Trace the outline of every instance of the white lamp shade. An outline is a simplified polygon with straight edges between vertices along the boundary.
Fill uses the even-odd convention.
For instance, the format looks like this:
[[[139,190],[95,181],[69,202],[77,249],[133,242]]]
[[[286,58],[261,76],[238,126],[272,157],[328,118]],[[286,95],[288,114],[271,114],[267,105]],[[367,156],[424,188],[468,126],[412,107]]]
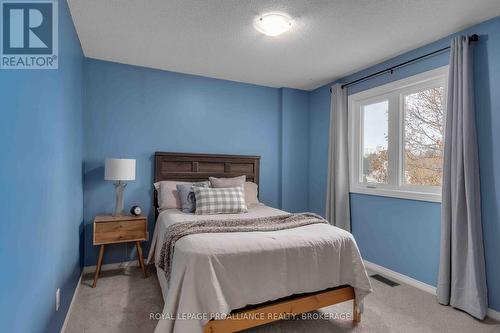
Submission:
[[[135,180],[136,159],[106,159],[105,164],[105,180],[120,181],[128,181]]]

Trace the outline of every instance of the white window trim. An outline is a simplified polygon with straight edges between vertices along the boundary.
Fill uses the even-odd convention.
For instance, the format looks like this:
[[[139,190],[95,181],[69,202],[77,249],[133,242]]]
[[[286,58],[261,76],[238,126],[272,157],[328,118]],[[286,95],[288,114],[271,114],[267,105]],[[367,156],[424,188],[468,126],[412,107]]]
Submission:
[[[348,97],[349,122],[350,192],[365,194],[434,202],[441,202],[441,187],[429,186],[412,186],[403,184],[402,179],[403,151],[404,143],[403,131],[402,102],[401,96],[426,87],[442,84],[447,88],[448,65],[422,73],[354,94]],[[390,184],[359,183],[359,175],[361,174],[360,155],[362,140],[360,131],[362,127],[360,116],[360,104],[365,104],[372,101],[374,102],[387,99],[387,95],[393,100],[389,102],[389,116],[388,135],[398,138],[397,142],[389,141],[388,151],[390,162],[389,170],[398,171],[389,173]],[[396,111],[400,116],[395,117]],[[393,133],[399,133],[395,137]]]

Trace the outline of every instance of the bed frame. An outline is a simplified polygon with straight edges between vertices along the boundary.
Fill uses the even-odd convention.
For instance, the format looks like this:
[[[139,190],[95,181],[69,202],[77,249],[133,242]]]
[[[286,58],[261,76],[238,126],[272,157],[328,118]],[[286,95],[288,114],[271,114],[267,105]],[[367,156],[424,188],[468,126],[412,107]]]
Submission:
[[[355,323],[361,322],[361,312],[355,300],[354,289],[350,286],[341,286],[312,293],[296,295],[273,301],[233,311],[228,318],[219,320],[211,320],[204,326],[204,333],[226,333],[235,332],[291,317],[346,301],[353,300],[353,311],[352,318]],[[156,152],[154,156],[154,182],[166,180],[189,181],[203,181],[211,177],[233,177],[245,175],[248,181],[252,181],[259,185],[260,156],[184,153]],[[157,218],[158,206],[156,191],[153,190],[155,212]]]

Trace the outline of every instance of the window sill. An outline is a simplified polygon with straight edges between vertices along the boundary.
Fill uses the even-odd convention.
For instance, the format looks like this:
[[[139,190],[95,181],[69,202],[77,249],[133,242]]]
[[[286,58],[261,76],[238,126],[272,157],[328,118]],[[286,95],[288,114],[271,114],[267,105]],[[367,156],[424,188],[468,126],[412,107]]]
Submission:
[[[414,200],[441,203],[441,193],[423,192],[406,190],[387,188],[374,188],[363,186],[351,186],[350,193],[364,194],[403,199]]]

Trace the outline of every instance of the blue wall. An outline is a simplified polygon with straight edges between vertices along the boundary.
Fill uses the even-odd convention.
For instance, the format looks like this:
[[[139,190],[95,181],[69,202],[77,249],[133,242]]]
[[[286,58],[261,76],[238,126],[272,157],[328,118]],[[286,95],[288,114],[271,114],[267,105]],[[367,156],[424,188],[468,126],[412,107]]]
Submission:
[[[351,208],[352,230],[364,259],[392,269],[431,285],[436,285],[436,280],[439,261],[435,250],[439,250],[440,238],[440,204],[435,203],[357,194],[351,193]]]
[[[143,68],[83,58],[66,2],[62,0],[59,7],[59,71],[0,71],[0,144],[4,155],[0,167],[0,181],[5,191],[0,191],[0,200],[4,205],[0,234],[8,236],[0,244],[0,260],[7,269],[0,270],[0,330],[20,332],[57,332],[61,327],[83,263],[90,265],[95,263],[96,253],[91,242],[91,221],[96,214],[112,211],[114,202],[113,185],[103,180],[103,160],[108,157],[137,158],[137,180],[129,184],[126,191],[126,206],[139,203],[151,217],[152,154],[156,151],[171,151],[262,155],[261,200],[269,205],[295,211],[309,210],[324,214],[326,189],[330,93],[327,86],[308,92],[291,89],[277,89]],[[353,232],[366,259],[430,284],[435,284],[438,266],[440,205],[435,203],[351,194]],[[500,267],[498,263],[500,225],[498,212],[500,181],[494,170],[500,165],[500,151],[494,149],[494,142],[500,142],[500,96],[495,89],[500,86],[500,17],[462,32],[481,34],[480,42],[476,44],[476,97],[478,136],[480,152],[483,216],[490,307],[500,311]],[[447,64],[448,55],[444,54],[350,88],[350,94]],[[449,44],[449,37],[343,79],[347,81]],[[116,262],[135,258],[134,249],[126,246],[110,246],[104,262]],[[54,309],[56,288],[62,290],[62,305],[57,313]]]
[[[363,256],[368,260],[432,285],[436,286],[439,254],[440,205],[428,202],[396,199],[356,194],[351,194],[352,228]],[[460,34],[480,34],[480,40],[475,46],[475,72],[477,125],[480,160],[483,225],[490,308],[500,311],[500,267],[498,258],[500,251],[500,222],[498,210],[500,199],[496,193],[500,192],[500,178],[494,170],[500,168],[500,151],[494,148],[494,144],[500,142],[500,95],[497,90],[500,85],[500,17],[469,28]],[[309,204],[310,209],[322,214],[324,210],[327,162],[328,126],[330,99],[328,84],[310,93],[310,131]],[[364,90],[448,64],[448,54],[442,54],[397,70],[392,74],[387,74],[350,87],[349,95]],[[346,82],[440,48],[449,45],[450,37],[443,39],[342,79],[338,81]]]
[[[282,159],[282,188],[281,186],[282,199],[281,208],[287,211],[296,212],[301,212],[308,211],[308,145],[309,139],[308,92],[292,89],[284,88],[282,91],[282,149],[281,153]]]
[[[330,97],[329,86],[325,86],[310,92],[309,101],[309,155],[309,165],[308,169],[309,175],[309,179],[308,203],[310,211],[323,215],[325,214],[326,193],[328,158],[329,132],[330,110]]]
[[[286,144],[282,147],[282,133],[288,137],[290,129],[303,128],[307,134],[307,126],[303,122],[307,120],[307,93],[296,90],[285,90],[157,70],[102,61],[85,59],[85,130],[84,167],[85,171],[84,194],[85,246],[85,265],[91,265],[96,263],[97,250],[92,244],[92,220],[97,213],[112,212],[114,201],[114,191],[112,183],[103,181],[103,162],[106,157],[137,158],[136,180],[128,184],[125,195],[125,205],[139,204],[150,217],[149,222],[151,232],[153,223],[151,194],[153,175],[152,155],[157,151],[192,152],[261,155],[260,199],[269,206],[280,207],[282,199],[288,204],[298,201],[297,197],[282,196],[281,189],[283,185],[281,153],[283,148],[288,151],[286,164],[297,160]],[[132,245],[110,245],[105,254],[105,263],[118,262],[135,258],[135,251]],[[287,178],[298,174],[299,186],[305,186],[301,193],[306,193],[307,169],[300,163],[292,168],[285,167]],[[308,143],[299,143],[306,154]],[[282,120],[286,123],[282,132]],[[306,134],[295,139],[300,141]],[[288,98],[293,98],[293,103],[288,102]],[[294,106],[296,101],[300,106]]]
[[[65,0],[59,3],[59,70],[0,70],[0,146],[2,153],[0,168],[0,200],[2,207],[0,230],[2,237],[0,244],[0,332],[59,332],[63,322],[80,273],[80,234],[83,220],[82,205],[82,141],[83,137],[82,122],[82,74],[83,56]],[[57,288],[61,289],[61,308],[55,312],[55,293]]]

